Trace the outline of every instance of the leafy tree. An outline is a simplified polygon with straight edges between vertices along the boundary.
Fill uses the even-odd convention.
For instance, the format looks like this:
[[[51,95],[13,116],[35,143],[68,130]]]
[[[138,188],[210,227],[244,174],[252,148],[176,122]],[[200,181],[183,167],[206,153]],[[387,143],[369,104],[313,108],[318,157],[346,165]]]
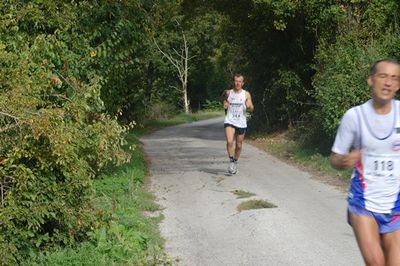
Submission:
[[[325,133],[332,137],[335,133],[341,118],[346,110],[352,106],[360,104],[370,98],[370,91],[366,84],[369,66],[375,61],[381,58],[400,58],[398,39],[399,4],[395,1],[378,1],[374,2],[366,1],[358,1],[341,5],[342,11],[347,14],[346,19],[342,21],[335,42],[330,43],[321,41],[315,57],[316,61],[315,68],[317,72],[314,78],[314,84],[318,106],[314,115],[319,124],[323,126]]]
[[[232,5],[226,0],[220,0],[209,3],[203,0],[183,2],[188,14],[208,14],[215,12],[228,19],[229,23],[220,24],[225,27],[219,32],[227,39],[226,50],[219,50],[219,54],[216,58],[229,58],[231,64],[224,64],[225,68],[231,67],[246,74],[248,87],[252,92],[256,109],[250,124],[250,128],[269,131],[278,128],[307,123],[307,128],[323,126],[326,134],[332,135],[344,110],[350,106],[358,103],[364,99],[366,94],[364,81],[367,66],[376,58],[396,55],[398,49],[390,35],[398,35],[399,4],[395,1],[370,1],[366,0],[350,1],[342,1],[332,0],[328,1],[310,0],[302,1],[286,0],[282,1],[264,0],[241,0]],[[345,95],[351,96],[338,108]],[[354,90],[343,92],[348,86],[353,86]]]
[[[77,23],[79,11],[86,6],[84,1],[80,6],[72,2],[46,1],[22,2],[18,1],[3,1],[1,5],[0,42],[0,189],[1,196],[0,209],[0,256],[5,264],[17,264],[34,250],[54,245],[68,245],[87,237],[87,232],[99,224],[93,202],[92,180],[96,172],[108,165],[126,162],[130,158],[122,149],[125,128],[121,127],[114,118],[101,113],[105,107],[100,97],[101,79],[90,69],[93,59],[89,53],[91,48],[82,36]]]

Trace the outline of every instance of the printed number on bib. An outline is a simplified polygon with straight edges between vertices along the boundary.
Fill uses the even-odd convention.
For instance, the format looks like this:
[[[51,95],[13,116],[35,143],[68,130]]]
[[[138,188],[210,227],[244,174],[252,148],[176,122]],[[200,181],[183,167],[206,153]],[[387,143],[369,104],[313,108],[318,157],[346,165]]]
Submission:
[[[376,182],[382,186],[398,186],[399,182],[400,161],[400,157],[395,155],[385,155],[367,154],[363,154],[363,161],[364,177],[367,182]]]
[[[236,120],[240,120],[240,117],[241,119],[243,113],[242,110],[242,104],[239,104],[231,103],[230,108],[230,118]]]
[[[391,160],[375,160],[374,163],[374,170],[377,171],[393,171],[394,167],[394,162]]]
[[[366,209],[377,212],[386,213],[390,213],[399,195],[400,183],[400,158],[399,154],[375,154],[366,152],[362,152],[362,163],[358,178],[361,182],[361,187]]]

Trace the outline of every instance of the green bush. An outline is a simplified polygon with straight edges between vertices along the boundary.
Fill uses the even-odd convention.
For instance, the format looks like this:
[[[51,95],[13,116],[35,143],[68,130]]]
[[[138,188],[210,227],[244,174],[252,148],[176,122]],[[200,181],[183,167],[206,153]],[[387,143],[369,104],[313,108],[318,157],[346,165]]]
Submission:
[[[379,58],[373,47],[366,49],[367,48],[344,38],[333,45],[327,46],[321,45],[316,56],[317,61],[316,68],[317,72],[314,78],[315,97],[318,107],[314,114],[317,120],[317,124],[321,125],[325,132],[332,137],[335,133],[342,117],[346,110],[353,106],[363,103],[370,97],[370,91],[367,85],[366,80],[370,64],[374,61],[374,58]]]
[[[160,214],[151,212],[161,209],[154,202],[154,196],[144,190],[142,185],[146,174],[146,163],[142,149],[138,148],[131,152],[133,160],[127,164],[109,169],[101,174],[93,181],[96,192],[96,208],[101,209],[103,224],[98,228],[88,233],[88,240],[73,247],[56,248],[39,254],[33,259],[26,261],[21,265],[95,265],[99,266],[114,265],[168,265],[163,249],[163,241],[159,235],[158,224],[162,218]],[[133,133],[127,136],[128,144],[136,145],[138,141]],[[143,212],[153,214],[146,217]]]
[[[92,74],[82,66],[89,66],[91,58],[87,52],[88,47],[81,43],[81,47],[59,31],[57,34],[24,37],[23,33],[17,33],[12,42],[8,40],[7,45],[3,41],[13,36],[5,34],[0,37],[0,204],[0,264],[17,264],[38,250],[58,245],[71,245],[87,237],[87,232],[93,230],[98,226],[97,211],[93,203],[94,191],[92,183],[96,172],[107,165],[123,163],[129,160],[129,155],[122,150],[126,128],[119,126],[115,119],[101,113],[103,104],[100,98],[100,78]],[[68,63],[68,67],[64,67],[63,59]]]
[[[333,137],[343,115],[350,107],[361,104],[371,97],[371,92],[367,85],[368,70],[374,61],[384,58],[391,58],[400,59],[399,35],[391,31],[382,34],[378,40],[363,41],[357,38],[357,34],[351,33],[345,36],[338,38],[338,42],[332,45],[327,45],[321,44],[316,55],[316,73],[313,84],[315,89],[315,96],[318,107],[314,110],[313,115],[318,123],[329,136]]]
[[[156,102],[149,104],[146,108],[146,118],[151,119],[149,120],[156,119],[167,119],[172,117],[177,114],[177,110],[175,106],[166,102],[156,101]]]
[[[219,111],[223,110],[223,106],[222,101],[210,100],[206,100],[206,101],[203,105],[203,109],[207,111]]]

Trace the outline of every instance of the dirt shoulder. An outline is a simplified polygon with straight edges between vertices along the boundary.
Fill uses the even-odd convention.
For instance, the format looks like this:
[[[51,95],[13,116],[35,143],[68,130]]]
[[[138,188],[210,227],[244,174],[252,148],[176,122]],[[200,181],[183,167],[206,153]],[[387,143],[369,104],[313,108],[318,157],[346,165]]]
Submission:
[[[312,177],[314,179],[335,187],[342,192],[346,192],[348,189],[349,181],[337,176],[333,176],[327,173],[317,169],[310,164],[308,164],[305,162],[300,162],[295,160],[293,154],[290,150],[288,143],[287,132],[282,132],[274,134],[259,137],[250,137],[244,141],[249,144],[259,149],[268,153],[273,156],[278,158],[291,165],[301,170],[309,173]]]

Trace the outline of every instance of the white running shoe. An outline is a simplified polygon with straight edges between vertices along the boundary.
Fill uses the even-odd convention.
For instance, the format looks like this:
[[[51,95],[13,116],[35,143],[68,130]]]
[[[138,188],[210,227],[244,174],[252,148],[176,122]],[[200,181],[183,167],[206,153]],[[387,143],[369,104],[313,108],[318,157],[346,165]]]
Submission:
[[[228,169],[228,173],[230,174],[234,174],[235,170],[235,164],[233,161],[229,163]]]
[[[238,172],[238,165],[236,160],[234,163],[234,165],[233,169],[232,174],[237,174]]]
[[[229,163],[228,172],[230,174],[237,174],[238,172],[237,166],[237,162],[235,161],[236,162],[231,162]]]

